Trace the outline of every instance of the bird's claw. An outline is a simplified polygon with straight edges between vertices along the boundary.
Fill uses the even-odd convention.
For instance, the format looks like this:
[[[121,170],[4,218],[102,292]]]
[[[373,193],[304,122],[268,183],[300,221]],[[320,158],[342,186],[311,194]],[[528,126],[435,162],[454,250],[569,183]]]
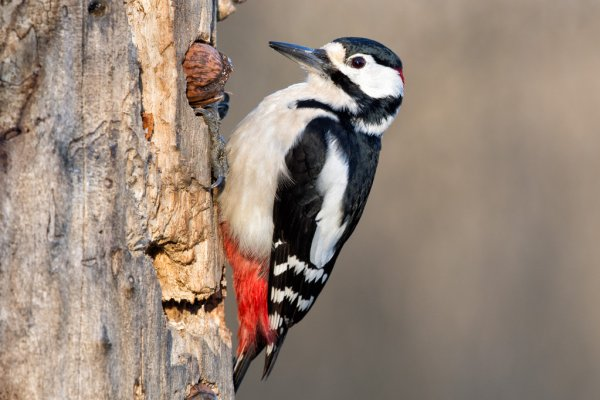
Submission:
[[[203,108],[198,108],[194,109],[196,116],[202,116],[209,130],[211,143],[211,158],[212,176],[216,179],[209,187],[205,187],[206,190],[211,190],[217,188],[221,189],[224,184],[228,170],[228,165],[225,152],[225,147],[226,143],[224,138],[219,134],[220,122],[226,113],[227,105],[220,104],[228,101],[229,97],[226,93],[223,102],[219,103],[214,103]]]
[[[211,184],[209,188],[212,190],[212,189],[219,188],[224,184],[225,180],[225,176],[221,175],[219,175],[218,177],[217,175],[216,181]]]

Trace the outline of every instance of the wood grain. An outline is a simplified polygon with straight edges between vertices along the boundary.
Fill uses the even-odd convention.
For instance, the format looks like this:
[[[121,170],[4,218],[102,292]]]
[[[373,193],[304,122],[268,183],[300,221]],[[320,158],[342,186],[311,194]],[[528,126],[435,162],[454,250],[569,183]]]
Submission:
[[[225,293],[221,247],[212,195],[202,188],[210,182],[209,141],[204,123],[195,116],[185,97],[185,78],[180,65],[189,46],[198,39],[215,43],[216,11],[213,1],[104,1],[44,0],[35,5],[20,1],[4,2],[0,22],[0,348],[0,399],[183,399],[198,383],[214,389],[219,399],[233,399],[231,376],[231,338],[224,321],[223,297]],[[152,130],[142,124],[142,114],[152,116]]]

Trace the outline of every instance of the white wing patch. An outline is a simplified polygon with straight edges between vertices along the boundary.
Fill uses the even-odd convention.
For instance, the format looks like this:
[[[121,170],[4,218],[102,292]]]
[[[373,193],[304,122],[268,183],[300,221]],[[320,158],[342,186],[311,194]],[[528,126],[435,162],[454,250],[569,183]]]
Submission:
[[[298,298],[297,309],[300,311],[304,311],[308,310],[314,301],[314,296],[312,296],[308,299],[304,299],[300,297]]]
[[[288,269],[293,268],[296,274],[300,274],[307,266],[307,264],[300,260],[295,256],[289,256],[287,262],[280,264],[276,264],[273,269],[273,275],[278,276],[282,274],[288,270]]]
[[[324,272],[323,268],[314,269],[316,268],[307,268],[304,273],[305,281],[309,283],[316,281],[321,278]]]
[[[301,261],[295,256],[290,256],[286,262],[274,265],[272,272],[273,276],[278,276],[290,270],[292,270],[297,275],[303,274],[305,281],[309,283],[314,282],[318,282],[320,278],[324,283],[327,278],[327,276],[321,266],[314,268]],[[284,297],[286,297],[293,301],[297,294],[290,292],[291,288],[286,287],[285,292],[276,288],[272,288],[271,295],[271,300],[278,303],[282,301]]]
[[[271,290],[271,301],[275,302],[276,303],[280,303],[286,298],[290,300],[293,303],[298,296],[298,293],[294,292],[292,288],[288,287],[287,287],[283,290],[282,290],[272,287]]]
[[[348,181],[348,162],[338,147],[337,141],[333,138],[330,138],[327,159],[317,181],[317,188],[324,198],[321,210],[317,215],[317,227],[311,244],[310,255],[310,261],[319,269],[329,262],[335,253],[336,245],[345,230],[347,223],[342,224],[343,214],[343,199]]]
[[[269,326],[272,330],[276,330],[282,325],[283,321],[282,317],[276,312],[273,312],[275,313],[269,315]]]

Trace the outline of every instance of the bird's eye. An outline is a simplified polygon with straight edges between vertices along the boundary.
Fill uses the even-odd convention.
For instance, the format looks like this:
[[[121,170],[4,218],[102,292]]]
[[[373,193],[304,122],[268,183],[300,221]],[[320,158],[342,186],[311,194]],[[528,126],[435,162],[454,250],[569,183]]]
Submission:
[[[357,69],[363,68],[366,64],[366,61],[363,57],[359,56],[358,56],[351,59],[350,62],[351,67]]]

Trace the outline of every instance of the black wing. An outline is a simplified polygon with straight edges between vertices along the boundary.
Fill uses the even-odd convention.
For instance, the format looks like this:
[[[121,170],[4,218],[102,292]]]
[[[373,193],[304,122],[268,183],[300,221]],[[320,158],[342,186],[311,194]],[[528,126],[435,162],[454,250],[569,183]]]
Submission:
[[[364,208],[374,176],[380,148],[380,138],[354,134],[333,119],[322,117],[314,120],[309,124],[297,143],[289,151],[285,159],[290,177],[281,177],[273,212],[274,224],[273,245],[270,263],[268,302],[270,327],[278,332],[278,338],[273,345],[268,346],[263,377],[268,375],[273,366],[288,329],[303,318],[311,308],[326,282],[341,248],[356,226]],[[347,160],[348,167],[347,187],[342,200],[343,214],[346,218],[342,221],[343,231],[333,250],[333,255],[323,266],[317,266],[310,261],[311,245],[317,229],[317,216],[321,210],[327,188],[318,187],[319,177],[332,150],[332,140]]]

